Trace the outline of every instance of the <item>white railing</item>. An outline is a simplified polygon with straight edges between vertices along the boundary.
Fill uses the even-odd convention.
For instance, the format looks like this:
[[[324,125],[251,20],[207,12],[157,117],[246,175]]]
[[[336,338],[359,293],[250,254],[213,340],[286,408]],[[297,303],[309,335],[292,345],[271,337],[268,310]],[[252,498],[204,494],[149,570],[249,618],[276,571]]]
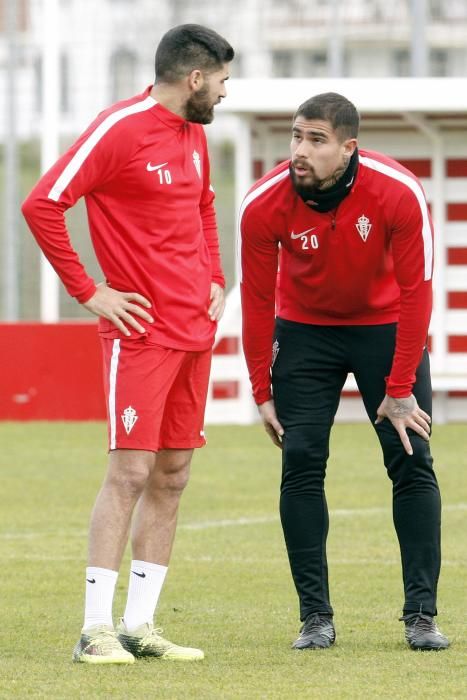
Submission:
[[[239,286],[237,285],[228,294],[225,314],[219,325],[217,334],[209,388],[206,415],[206,424],[251,424],[258,419],[257,410],[252,398],[248,373],[241,347],[241,310]],[[449,396],[449,392],[467,392],[467,364],[464,371],[432,372],[432,382],[434,397],[433,412],[434,420],[440,423],[450,420],[467,420],[467,398],[459,401],[454,405],[455,400]],[[359,397],[345,398],[346,393],[353,393],[358,391],[354,376],[350,374],[344,387],[342,403],[346,402],[345,410],[338,413],[338,419],[349,420],[366,420]],[[234,352],[227,354],[216,354],[216,350],[224,339],[233,339]],[[448,367],[453,364],[448,352],[443,366]],[[465,332],[465,328],[457,328],[458,332]]]

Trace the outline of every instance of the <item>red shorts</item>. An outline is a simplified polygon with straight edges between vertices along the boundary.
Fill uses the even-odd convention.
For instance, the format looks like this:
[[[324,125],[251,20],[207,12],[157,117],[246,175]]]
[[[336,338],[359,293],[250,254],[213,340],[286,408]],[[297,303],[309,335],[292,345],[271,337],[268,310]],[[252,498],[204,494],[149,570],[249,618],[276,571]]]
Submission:
[[[104,363],[104,383],[107,405],[109,440],[109,449],[136,449],[156,451],[167,448],[189,449],[203,446],[205,442],[203,424],[211,362],[211,350],[196,352],[182,351],[147,343],[145,339],[137,340],[122,340],[101,338]]]

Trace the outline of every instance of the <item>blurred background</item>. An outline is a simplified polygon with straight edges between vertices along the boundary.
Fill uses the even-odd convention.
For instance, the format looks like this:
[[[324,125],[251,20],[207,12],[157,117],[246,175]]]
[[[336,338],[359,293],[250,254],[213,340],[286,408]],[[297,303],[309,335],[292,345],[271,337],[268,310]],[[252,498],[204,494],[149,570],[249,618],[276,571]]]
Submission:
[[[290,0],[284,3],[277,0],[156,0],[32,0],[1,0],[0,8],[0,179],[3,196],[0,205],[0,261],[4,290],[0,313],[3,320],[39,318],[39,253],[18,212],[18,205],[40,174],[41,134],[43,127],[44,67],[55,21],[58,57],[57,75],[58,85],[60,152],[74,139],[100,110],[115,101],[137,94],[153,81],[154,51],[162,34],[173,25],[190,21],[208,25],[225,35],[237,52],[232,68],[232,78],[406,77],[411,76],[455,77],[467,75],[467,0]],[[223,252],[229,288],[234,283],[233,244],[235,222],[231,130],[220,114],[206,132],[211,142],[213,173]],[[91,274],[100,277],[89,244],[83,206],[78,206],[68,217],[73,238]],[[85,311],[60,289],[60,316],[71,318],[87,315]],[[57,16],[51,18],[48,3]]]
[[[350,85],[369,79],[369,86],[387,85],[386,102],[397,96],[398,84],[429,79],[436,81],[425,85],[453,84],[453,91],[467,74],[467,0],[235,0],[100,0],[0,0],[0,263],[2,286],[0,322],[47,320],[41,308],[41,284],[50,284],[50,273],[44,267],[35,242],[27,230],[19,210],[20,203],[40,175],[106,105],[143,91],[154,79],[154,52],[161,36],[176,23],[196,22],[212,27],[227,38],[236,50],[228,91],[232,94],[206,131],[210,143],[213,185],[216,191],[220,236],[228,290],[235,288],[235,226],[239,196],[239,115],[245,117],[246,108],[236,108],[235,96],[248,95],[248,81],[259,81],[251,100],[259,102],[279,85],[286,95],[285,82],[316,80],[324,91],[331,82],[342,78]],[[436,185],[431,165],[435,162],[436,138],[442,128],[447,135],[447,150],[441,154],[443,177],[455,178],[442,202],[443,208],[453,207],[449,226],[454,239],[452,299],[448,300],[449,289],[441,288],[443,298],[436,311],[438,327],[444,308],[454,310],[452,336],[467,334],[467,284],[459,281],[467,270],[467,196],[460,194],[467,184],[467,109],[436,116],[434,106],[410,132],[406,128],[402,140],[393,133],[402,133],[400,116],[388,115],[387,103],[367,124],[374,130],[367,143],[415,165],[415,170],[429,190]],[[295,105],[277,95],[277,107],[259,122],[251,113],[245,121],[258,137],[269,118],[268,140],[251,145],[247,175],[240,184],[243,189],[268,166],[287,157],[290,119]],[[449,366],[449,327],[442,327],[442,350],[435,362],[443,376],[451,370],[462,377],[460,383],[446,384],[446,391],[457,390],[459,399],[467,397],[467,335],[455,350],[454,365]],[[101,279],[90,244],[84,207],[81,202],[67,214],[71,237],[90,275]],[[59,319],[87,319],[89,314],[59,287],[57,294]],[[425,147],[409,148],[425,129]],[[440,264],[447,264],[450,253],[446,244]],[[237,335],[238,319],[230,324]],[[310,95],[304,89],[298,92],[304,99]],[[381,136],[386,125],[392,133]],[[238,337],[232,348],[238,353]]]

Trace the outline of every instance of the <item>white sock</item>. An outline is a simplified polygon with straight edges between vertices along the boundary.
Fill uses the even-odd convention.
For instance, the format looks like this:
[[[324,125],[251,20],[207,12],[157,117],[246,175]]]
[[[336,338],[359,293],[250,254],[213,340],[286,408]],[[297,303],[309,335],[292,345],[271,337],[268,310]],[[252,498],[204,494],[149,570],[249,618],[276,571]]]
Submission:
[[[124,614],[124,623],[127,630],[132,631],[141,625],[147,623],[152,624],[156,608],[167,571],[167,567],[153,563],[150,563],[139,560],[133,560],[131,563],[130,572],[128,596],[126,607]]]
[[[86,574],[85,615],[83,629],[86,629],[92,626],[104,624],[113,627],[112,612],[112,607],[115,588],[119,572],[108,569],[96,567],[86,567]]]

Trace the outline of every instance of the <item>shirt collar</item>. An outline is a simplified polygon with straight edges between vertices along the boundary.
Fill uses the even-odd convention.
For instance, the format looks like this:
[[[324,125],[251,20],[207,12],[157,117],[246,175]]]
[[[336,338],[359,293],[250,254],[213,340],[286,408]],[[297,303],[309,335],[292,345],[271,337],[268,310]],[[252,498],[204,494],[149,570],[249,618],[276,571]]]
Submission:
[[[155,100],[150,94],[153,86],[151,85],[144,91],[143,95],[153,100],[154,104],[152,110],[157,117],[166,125],[175,129],[181,129],[187,124],[187,120],[171,111]]]

